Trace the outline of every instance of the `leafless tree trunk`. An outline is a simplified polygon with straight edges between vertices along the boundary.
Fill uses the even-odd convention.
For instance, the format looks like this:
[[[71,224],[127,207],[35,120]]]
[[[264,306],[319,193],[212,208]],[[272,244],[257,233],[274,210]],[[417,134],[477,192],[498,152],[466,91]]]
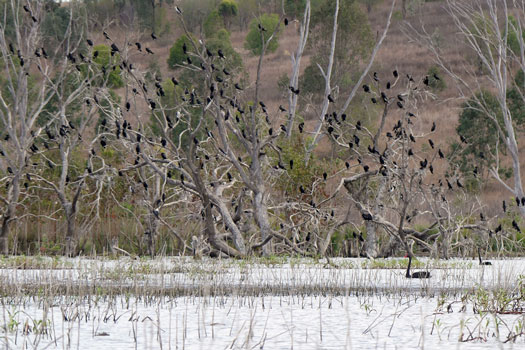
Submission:
[[[298,84],[299,75],[301,60],[308,38],[310,22],[310,0],[307,0],[302,22],[300,28],[300,36],[296,52],[291,54],[292,66],[292,74],[289,82],[289,86],[296,90],[299,89]],[[288,111],[288,121],[286,131],[287,138],[291,138],[295,116],[298,100],[298,95],[289,90],[288,103],[289,108]]]
[[[328,95],[331,91],[330,84],[330,80],[334,54],[335,54],[335,43],[337,28],[337,17],[338,7],[337,5],[334,20],[334,25],[332,37],[332,42],[330,51],[329,62],[326,72],[320,67],[323,76],[325,80],[325,94],[318,122],[315,128],[312,143],[308,146],[305,157],[308,162],[312,152],[322,136],[321,132],[329,102],[328,99]],[[392,14],[395,6],[396,0],[393,0],[385,28],[381,36],[377,42],[373,50],[367,65],[356,83],[347,97],[343,106],[340,111],[339,115],[343,114],[347,110],[357,91],[361,86],[361,84],[368,73],[383,42],[388,32],[390,26]]]

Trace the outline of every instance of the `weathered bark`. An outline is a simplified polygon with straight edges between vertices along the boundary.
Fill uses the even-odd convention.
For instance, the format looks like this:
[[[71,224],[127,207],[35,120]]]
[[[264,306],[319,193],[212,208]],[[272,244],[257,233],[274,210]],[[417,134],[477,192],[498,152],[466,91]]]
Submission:
[[[258,192],[253,195],[254,214],[255,220],[260,230],[261,234],[261,238],[263,241],[267,239],[271,233],[270,223],[269,225],[268,210],[265,196],[262,192]],[[265,244],[262,249],[263,249],[263,255],[269,255],[271,252],[271,248],[269,244]]]
[[[0,230],[0,254],[8,255],[9,251],[9,236],[11,224],[15,219],[16,215],[16,208],[20,195],[20,175],[18,172],[13,178],[10,187],[7,198],[7,202],[5,210],[2,216],[2,222]]]
[[[301,60],[308,38],[310,19],[310,0],[307,0],[303,20],[300,29],[300,37],[296,53],[291,55],[292,65],[292,74],[288,85],[298,89],[298,82]],[[288,120],[286,134],[287,138],[291,138],[297,105],[298,99],[298,95],[289,90],[289,101]]]

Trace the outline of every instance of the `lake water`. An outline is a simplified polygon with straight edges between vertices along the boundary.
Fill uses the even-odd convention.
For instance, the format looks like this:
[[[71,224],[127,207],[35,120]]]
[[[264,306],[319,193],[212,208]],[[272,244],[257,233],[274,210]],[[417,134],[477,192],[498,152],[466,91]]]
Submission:
[[[525,261],[519,259],[493,261],[493,266],[481,267],[474,261],[459,260],[443,262],[424,261],[433,276],[428,280],[412,280],[404,278],[404,270],[372,268],[371,264],[359,259],[340,259],[333,262],[341,268],[327,267],[320,263],[298,261],[282,264],[265,264],[208,260],[197,262],[182,258],[167,258],[150,261],[69,259],[46,269],[46,262],[38,269],[5,268],[0,270],[3,289],[0,343],[6,349],[320,349],[440,349],[450,347],[457,349],[525,349],[525,335],[521,334],[525,319],[521,309],[520,283]],[[498,307],[494,302],[505,299],[512,304],[513,313],[497,313],[479,309],[481,305]],[[493,298],[494,291],[505,291],[504,298]]]

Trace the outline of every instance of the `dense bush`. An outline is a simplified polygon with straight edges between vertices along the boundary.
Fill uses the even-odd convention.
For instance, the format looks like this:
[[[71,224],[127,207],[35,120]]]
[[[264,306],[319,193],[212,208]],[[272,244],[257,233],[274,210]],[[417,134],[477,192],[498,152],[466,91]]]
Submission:
[[[258,18],[251,21],[249,25],[250,31],[246,37],[244,47],[249,50],[255,55],[259,55],[261,53],[263,45],[263,40],[266,42],[279,24],[279,16],[276,14],[264,14]],[[283,26],[282,24],[272,39],[268,44],[267,49],[268,52],[274,52],[277,50],[278,46],[279,33]],[[261,31],[260,27],[264,28],[261,35]]]

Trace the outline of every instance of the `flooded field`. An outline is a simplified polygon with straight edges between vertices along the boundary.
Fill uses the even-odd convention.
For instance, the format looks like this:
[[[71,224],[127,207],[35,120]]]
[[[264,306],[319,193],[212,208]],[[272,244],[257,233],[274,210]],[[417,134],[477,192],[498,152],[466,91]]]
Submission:
[[[0,331],[0,343],[4,349],[89,349],[97,348],[136,349],[407,349],[417,348],[434,349],[449,347],[456,349],[519,349],[525,347],[525,311],[524,260],[497,260],[490,266],[479,266],[475,260],[420,260],[415,270],[429,270],[433,276],[428,280],[406,279],[405,274],[406,259],[375,260],[351,259],[334,260],[331,265],[311,260],[298,259],[246,261],[226,260],[195,261],[183,258],[167,258],[151,260],[104,260],[33,258],[14,257],[0,261],[2,327]]]

